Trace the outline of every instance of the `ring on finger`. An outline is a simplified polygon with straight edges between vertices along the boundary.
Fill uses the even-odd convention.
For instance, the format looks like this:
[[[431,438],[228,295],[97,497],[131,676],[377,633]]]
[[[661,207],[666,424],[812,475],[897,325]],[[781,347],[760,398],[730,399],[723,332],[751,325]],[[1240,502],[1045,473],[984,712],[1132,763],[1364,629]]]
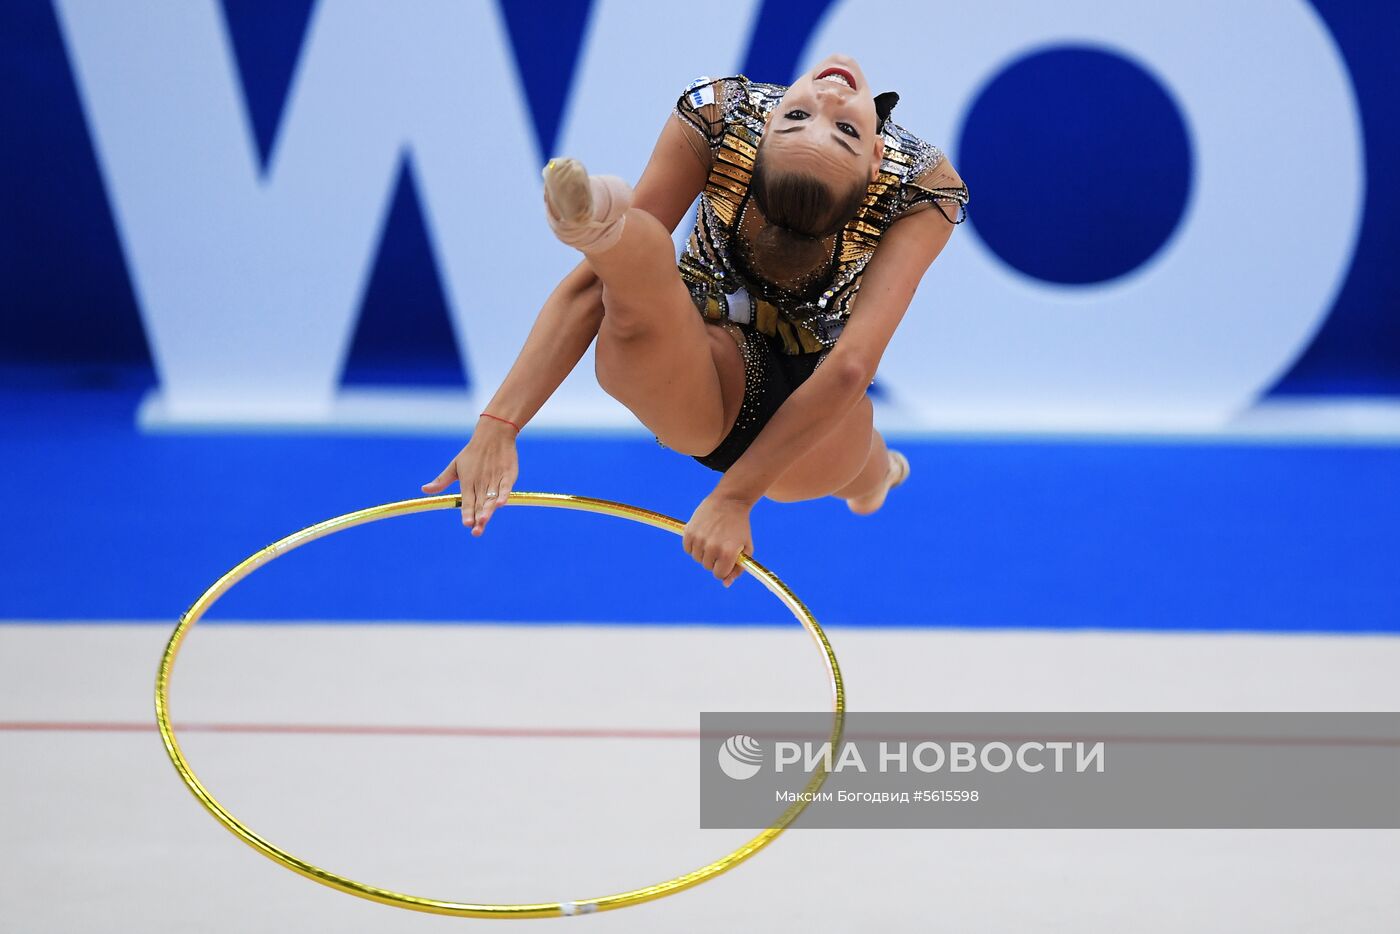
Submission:
[[[485,498],[497,498],[497,491],[487,491],[485,494]]]

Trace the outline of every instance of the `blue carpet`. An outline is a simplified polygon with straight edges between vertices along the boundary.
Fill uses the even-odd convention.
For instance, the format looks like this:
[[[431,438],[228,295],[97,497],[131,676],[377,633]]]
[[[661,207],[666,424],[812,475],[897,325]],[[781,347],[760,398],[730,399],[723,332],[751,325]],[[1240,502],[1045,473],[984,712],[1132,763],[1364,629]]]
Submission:
[[[1056,442],[923,441],[904,445],[915,471],[879,515],[858,519],[836,501],[759,505],[753,516],[757,558],[782,576],[824,623],[844,625],[1294,631],[1400,631],[1400,448]],[[364,506],[414,497],[466,441],[461,437],[421,438],[273,434],[141,435],[132,424],[143,384],[116,375],[77,371],[60,380],[12,368],[0,374],[0,452],[4,458],[1,618],[54,621],[175,619],[208,584],[243,557],[294,530]],[[217,606],[210,619],[651,622],[730,624],[788,623],[786,610],[748,578],[726,591],[684,554],[677,536],[618,520],[558,510],[507,508],[480,539],[468,535],[453,512],[432,513],[360,527],[286,556],[254,575]],[[686,520],[718,476],[651,441],[552,436],[527,429],[520,442],[521,490],[569,492],[633,502]]]

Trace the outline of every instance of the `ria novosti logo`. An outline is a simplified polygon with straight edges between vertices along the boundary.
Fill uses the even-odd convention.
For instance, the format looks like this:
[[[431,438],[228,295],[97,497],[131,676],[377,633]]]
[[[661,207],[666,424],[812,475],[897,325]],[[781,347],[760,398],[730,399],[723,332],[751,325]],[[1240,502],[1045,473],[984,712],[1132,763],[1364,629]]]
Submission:
[[[774,742],[773,771],[781,774],[791,765],[806,773],[876,772],[881,773],[957,773],[980,772],[995,774],[1013,770],[1026,773],[1106,772],[1106,741],[1069,741],[977,742],[959,740],[948,742],[925,741],[916,743],[882,741],[873,749],[848,740],[838,748],[829,741],[821,743],[781,741]],[[764,764],[763,746],[748,734],[734,734],[718,750],[718,763],[729,779],[748,780],[758,773]]]
[[[751,778],[760,770],[763,760],[762,746],[749,735],[737,734],[729,738],[720,748],[718,754],[718,762],[723,772],[731,779],[744,780]]]

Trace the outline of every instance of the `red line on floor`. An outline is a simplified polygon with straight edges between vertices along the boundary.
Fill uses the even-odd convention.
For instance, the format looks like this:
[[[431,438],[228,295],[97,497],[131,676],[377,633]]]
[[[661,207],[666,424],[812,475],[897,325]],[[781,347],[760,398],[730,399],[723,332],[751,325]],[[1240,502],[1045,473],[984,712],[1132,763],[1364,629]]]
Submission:
[[[451,726],[344,724],[209,723],[187,723],[175,725],[176,733],[215,733],[269,735],[393,736],[577,739],[642,739],[685,740],[702,738],[700,730],[603,728]],[[1219,745],[1400,747],[1400,739],[1384,737],[1326,737],[1170,735],[1103,735],[1059,737],[1066,740],[1097,741],[1137,744],[1202,744]],[[0,732],[135,733],[157,732],[155,721],[0,721]],[[991,740],[1015,742],[1044,741],[1045,735],[975,734],[943,734],[922,736],[847,731],[844,739],[907,741],[924,740],[985,742]],[[810,734],[815,741],[825,741],[827,733]],[[784,732],[782,739],[793,739],[797,734]]]
[[[427,726],[418,725],[224,723],[188,723],[174,725],[177,733],[193,733],[404,736],[422,736],[524,738],[683,739],[699,738],[699,730],[626,729],[615,728]],[[40,721],[8,722],[0,721],[0,732],[81,732],[104,733],[156,732],[155,722]]]

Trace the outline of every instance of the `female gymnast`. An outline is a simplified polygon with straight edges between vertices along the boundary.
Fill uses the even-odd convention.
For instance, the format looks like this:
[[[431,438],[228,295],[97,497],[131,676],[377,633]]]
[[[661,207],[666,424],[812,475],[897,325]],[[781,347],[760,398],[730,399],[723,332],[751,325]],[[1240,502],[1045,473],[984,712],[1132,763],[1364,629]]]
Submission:
[[[968,190],[941,151],[888,119],[897,94],[872,95],[860,66],[848,56],[831,55],[786,88],[737,76],[694,81],[680,96],[635,190],[614,176],[589,176],[575,159],[553,159],[544,170],[545,213],[555,234],[585,257],[549,296],[512,368],[479,420],[468,443],[423,491],[432,495],[460,481],[463,523],[479,536],[518,478],[515,436],[571,371],[596,336],[595,373],[601,387],[635,414],[659,442],[723,474],[685,526],[684,549],[728,587],[741,571],[739,552],[753,554],[749,514],[761,496],[784,503],[835,495],[857,514],[871,514],[909,474],[909,462],[875,431],[867,388],[921,278],[965,216]],[[699,195],[695,226],[678,264],[670,235]]]

